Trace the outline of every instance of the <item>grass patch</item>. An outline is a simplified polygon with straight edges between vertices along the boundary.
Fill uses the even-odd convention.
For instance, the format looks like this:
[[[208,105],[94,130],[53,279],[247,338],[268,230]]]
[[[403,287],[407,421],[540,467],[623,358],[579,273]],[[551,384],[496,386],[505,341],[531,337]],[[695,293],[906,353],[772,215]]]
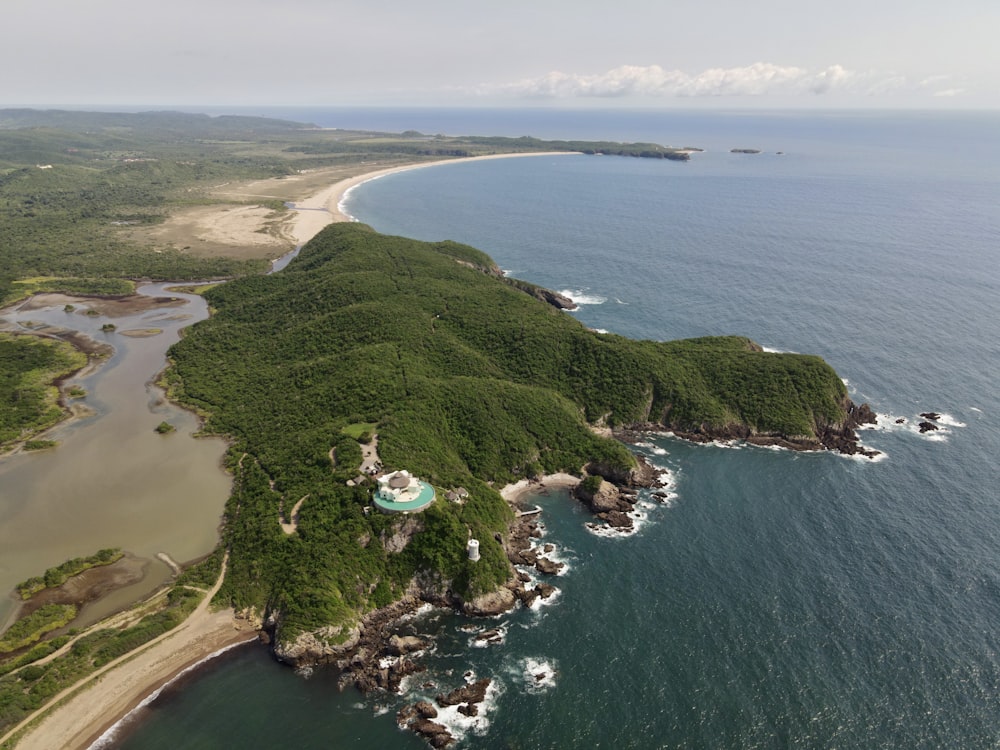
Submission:
[[[68,624],[75,618],[77,611],[76,606],[64,604],[49,604],[24,617],[17,620],[3,635],[0,639],[0,654],[5,654],[30,645],[34,643],[47,633]]]
[[[341,433],[360,442],[368,443],[374,434],[378,424],[374,422],[359,422],[345,426],[341,429]]]

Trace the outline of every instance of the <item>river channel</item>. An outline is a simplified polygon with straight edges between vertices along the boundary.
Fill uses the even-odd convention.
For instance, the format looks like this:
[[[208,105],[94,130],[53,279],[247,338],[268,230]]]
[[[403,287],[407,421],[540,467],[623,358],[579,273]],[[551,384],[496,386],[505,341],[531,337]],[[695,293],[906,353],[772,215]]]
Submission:
[[[218,541],[218,528],[232,480],[220,467],[226,444],[219,438],[192,438],[200,425],[197,416],[167,401],[153,382],[165,365],[166,349],[179,339],[181,329],[207,317],[207,305],[201,297],[172,291],[169,284],[146,284],[137,292],[148,297],[174,297],[173,303],[139,311],[117,309],[94,300],[72,299],[72,311],[57,296],[44,308],[30,302],[0,312],[0,330],[25,332],[42,324],[73,330],[114,346],[114,354],[92,372],[67,381],[88,391],[82,402],[93,413],[61,423],[42,437],[60,442],[55,449],[0,456],[0,626],[16,608],[15,598],[7,595],[17,583],[71,557],[89,555],[104,547],[120,547],[143,561],[143,578],[85,607],[75,625],[87,625],[147,595],[172,577],[171,568],[156,556],[162,552],[182,565],[211,551]],[[165,420],[177,431],[160,435],[154,428]],[[114,332],[101,330],[107,322],[115,326]]]

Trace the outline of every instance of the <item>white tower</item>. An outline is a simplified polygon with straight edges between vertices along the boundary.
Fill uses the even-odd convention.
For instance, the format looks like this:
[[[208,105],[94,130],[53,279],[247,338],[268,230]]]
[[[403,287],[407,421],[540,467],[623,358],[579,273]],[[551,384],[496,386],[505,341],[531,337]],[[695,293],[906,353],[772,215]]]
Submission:
[[[480,559],[479,546],[478,540],[474,539],[470,539],[467,544],[468,557],[470,561],[477,561]]]

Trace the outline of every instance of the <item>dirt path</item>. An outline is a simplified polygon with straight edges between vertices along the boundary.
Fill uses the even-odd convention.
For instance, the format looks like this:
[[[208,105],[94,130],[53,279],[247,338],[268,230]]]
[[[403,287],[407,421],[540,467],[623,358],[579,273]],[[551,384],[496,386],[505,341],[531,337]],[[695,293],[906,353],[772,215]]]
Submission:
[[[291,535],[297,530],[298,524],[298,515],[301,507],[309,495],[304,496],[296,503],[287,517],[283,514],[279,516],[279,523],[283,531],[287,535]],[[287,522],[284,518],[288,518]]]
[[[104,732],[141,702],[145,697],[181,672],[224,648],[254,639],[257,633],[249,624],[235,619],[230,609],[212,613],[208,605],[224,580],[226,565],[225,559],[219,579],[189,617],[174,629],[157,637],[139,649],[116,659],[53,698],[46,707],[33,713],[0,739],[1,744],[43,715],[42,721],[25,735],[17,745],[19,750],[39,750],[87,748]]]
[[[374,434],[369,444],[361,444],[363,460],[359,470],[363,474],[368,475],[372,473],[372,470],[381,465],[381,461],[378,452],[378,436]]]

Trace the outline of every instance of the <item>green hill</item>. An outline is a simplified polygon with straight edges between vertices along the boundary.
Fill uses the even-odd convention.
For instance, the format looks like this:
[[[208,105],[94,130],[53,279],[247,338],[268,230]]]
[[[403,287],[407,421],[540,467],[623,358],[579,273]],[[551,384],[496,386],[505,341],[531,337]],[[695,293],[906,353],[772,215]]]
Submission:
[[[167,378],[174,396],[207,414],[205,431],[232,436],[230,462],[237,481],[225,515],[224,542],[231,548],[230,573],[222,593],[237,607],[280,613],[282,639],[326,625],[350,627],[361,613],[398,599],[415,575],[428,587],[466,598],[491,590],[508,579],[511,571],[496,535],[505,536],[511,512],[492,486],[559,470],[578,474],[587,463],[618,479],[636,464],[622,443],[597,436],[590,425],[658,425],[694,436],[740,435],[817,448],[824,433],[849,434],[851,405],[838,375],[817,356],[765,353],[746,338],[721,337],[662,343],[598,334],[502,278],[491,258],[473,248],[449,242],[429,243],[378,234],[363,224],[337,224],[326,229],[279,275],[238,279],[205,293],[216,314],[191,328],[173,349]],[[441,499],[403,530],[401,518],[364,514],[368,491],[344,483],[359,472],[361,449],[342,429],[360,423],[376,423],[381,457],[388,468],[406,468],[443,489],[460,485],[470,489],[470,500],[461,506]],[[278,524],[279,504],[286,509],[306,495],[295,534],[285,536]],[[481,541],[481,562],[466,562],[464,547],[470,533]],[[405,531],[402,549],[386,541]]]

